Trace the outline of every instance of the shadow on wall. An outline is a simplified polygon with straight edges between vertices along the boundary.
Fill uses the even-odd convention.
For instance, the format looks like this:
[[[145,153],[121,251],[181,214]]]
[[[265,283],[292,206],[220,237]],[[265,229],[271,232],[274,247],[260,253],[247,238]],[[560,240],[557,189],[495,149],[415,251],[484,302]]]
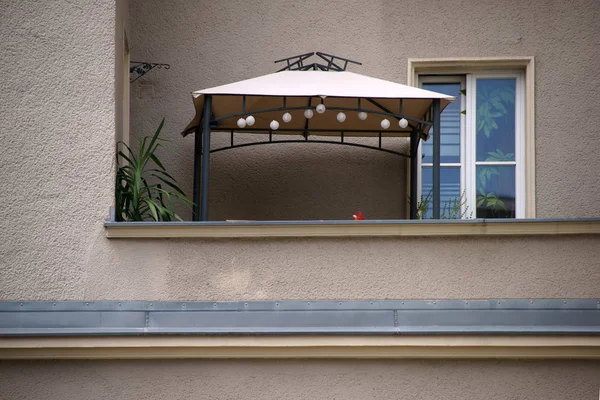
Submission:
[[[404,219],[406,215],[406,192],[407,158],[375,150],[321,143],[281,143],[231,149],[211,154],[209,220],[349,220],[360,210],[367,219]],[[184,139],[173,131],[167,138],[169,142],[157,152],[158,158],[165,164],[167,171],[177,179],[179,185],[190,199],[193,193],[193,134]],[[409,141],[405,138],[382,138],[382,148],[407,154]],[[230,134],[215,132],[212,136],[212,150],[229,146]],[[266,135],[238,134],[235,139],[236,144],[265,141]],[[191,208],[174,198],[176,212],[185,220],[191,220]],[[372,146],[378,146],[378,138],[347,138],[346,141]],[[301,136],[287,136],[279,136],[273,140],[298,140]],[[336,138],[317,137],[310,140],[340,140]],[[137,149],[139,139],[134,136],[132,146]]]
[[[369,219],[381,219],[404,218],[405,208],[405,158],[369,150],[314,143],[310,144],[279,144],[237,149],[212,154],[211,163],[210,202],[210,220],[294,220],[351,219],[359,210]]]

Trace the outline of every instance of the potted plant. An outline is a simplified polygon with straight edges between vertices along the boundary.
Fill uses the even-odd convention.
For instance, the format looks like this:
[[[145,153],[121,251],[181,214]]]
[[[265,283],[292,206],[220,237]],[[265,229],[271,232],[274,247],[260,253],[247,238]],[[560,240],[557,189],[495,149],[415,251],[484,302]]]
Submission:
[[[189,206],[193,204],[178,186],[176,180],[168,173],[156,154],[157,151],[165,140],[159,137],[164,124],[164,118],[155,133],[152,137],[145,137],[140,140],[137,151],[133,150],[123,142],[118,142],[124,149],[117,151],[117,166],[115,198],[116,196],[116,221],[170,221],[174,219],[182,221],[182,219],[175,211],[173,199],[177,198]]]

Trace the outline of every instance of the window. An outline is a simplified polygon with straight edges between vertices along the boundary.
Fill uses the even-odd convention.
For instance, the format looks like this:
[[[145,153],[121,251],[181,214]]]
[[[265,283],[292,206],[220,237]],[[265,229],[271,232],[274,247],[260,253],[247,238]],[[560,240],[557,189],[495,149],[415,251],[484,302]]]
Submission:
[[[444,73],[444,67],[433,70],[421,67],[422,72],[408,61],[414,72],[415,83],[426,89],[455,96],[457,100],[443,111],[441,117],[441,213],[444,218],[516,218],[533,217],[534,181],[527,182],[528,178],[533,176],[533,137],[527,138],[533,131],[533,124],[527,125],[527,117],[532,122],[533,115],[527,116],[526,79],[526,69],[504,68],[492,69],[493,64],[481,69],[465,67],[465,73],[458,73],[460,68],[448,68],[450,73]],[[420,196],[428,207],[423,217],[432,218],[432,140],[420,145]]]
[[[440,130],[441,134],[441,169],[440,173],[441,187],[441,197],[440,202],[443,214],[448,215],[450,205],[454,199],[461,199],[465,184],[464,147],[465,115],[460,112],[464,109],[464,92],[465,88],[464,77],[456,76],[446,76],[442,77],[422,77],[422,88],[456,97],[456,101],[447,106],[442,113]],[[419,158],[421,165],[421,194],[428,206],[423,218],[432,218],[432,168],[433,164],[432,149],[432,139],[421,143],[420,150],[421,154]],[[462,211],[468,209],[465,204]]]

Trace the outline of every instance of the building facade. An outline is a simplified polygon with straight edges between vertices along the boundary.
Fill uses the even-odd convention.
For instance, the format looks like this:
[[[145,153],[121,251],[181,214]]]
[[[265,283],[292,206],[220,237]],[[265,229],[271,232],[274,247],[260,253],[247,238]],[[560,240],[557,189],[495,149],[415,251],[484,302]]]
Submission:
[[[0,204],[5,205],[0,248],[0,330],[0,398],[293,398],[479,398],[596,399],[600,385],[600,325],[597,307],[600,297],[598,140],[600,116],[595,110],[599,94],[600,5],[597,1],[485,2],[466,1],[222,2],[99,1],[5,2],[0,6],[0,72],[3,77]],[[478,176],[478,166],[515,167],[513,183],[517,219],[406,222],[406,160],[385,154],[333,146],[299,145],[237,149],[212,158],[210,220],[298,221],[294,224],[122,225],[113,221],[116,143],[152,134],[164,116],[169,149],[160,156],[186,192],[192,191],[194,137],[179,135],[194,114],[190,92],[277,71],[276,59],[319,50],[362,62],[351,71],[412,86],[454,83],[465,106],[458,147],[463,154],[477,151],[467,137],[480,121],[467,121],[483,97],[476,89],[477,79],[515,79],[514,103],[515,160],[461,162],[453,194],[474,190],[468,176]],[[129,85],[129,61],[168,63],[170,69],[154,69]],[[368,218],[364,224],[307,224],[307,220],[346,220],[359,210]],[[472,194],[472,210],[477,208],[478,193]],[[179,204],[184,220],[191,212]],[[216,145],[229,139],[215,136]],[[403,150],[405,141],[391,144]]]

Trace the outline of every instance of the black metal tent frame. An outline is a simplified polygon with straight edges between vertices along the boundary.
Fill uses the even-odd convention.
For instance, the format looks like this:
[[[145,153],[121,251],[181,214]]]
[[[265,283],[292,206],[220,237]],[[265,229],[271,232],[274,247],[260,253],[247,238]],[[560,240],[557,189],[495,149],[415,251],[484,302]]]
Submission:
[[[425,130],[428,126],[433,132],[433,188],[432,192],[433,204],[432,219],[440,219],[440,113],[440,99],[433,99],[432,104],[420,119],[403,116],[403,99],[399,99],[399,112],[395,113],[370,98],[356,98],[358,107],[327,107],[327,111],[363,112],[386,116],[399,120],[405,117],[411,128],[410,132],[390,130],[386,130],[384,136],[381,131],[347,130],[321,130],[309,129],[307,121],[304,129],[278,129],[277,132],[302,134],[304,140],[273,140],[273,131],[269,129],[244,128],[226,129],[218,127],[220,121],[249,115],[246,108],[246,96],[243,96],[242,109],[239,113],[213,118],[212,111],[212,95],[205,95],[202,122],[195,129],[193,200],[193,221],[208,221],[208,206],[210,163],[210,154],[235,148],[282,143],[319,143],[359,147],[381,151],[410,159],[410,219],[417,219],[417,200],[418,147],[421,139],[428,140]],[[327,61],[326,65],[318,63],[305,65],[304,61],[316,53],[308,53],[276,61],[274,63],[287,62],[287,66],[279,71],[292,70],[304,71],[311,70],[334,71],[344,71],[349,63],[362,65],[357,62],[317,51],[318,56]],[[381,139],[392,135],[400,135],[410,138],[410,152],[406,154],[383,148]],[[268,140],[250,143],[234,144],[234,132],[263,132],[268,135]],[[366,137],[378,137],[378,146],[372,146],[345,141],[345,133],[374,133]],[[285,95],[281,107],[251,111],[252,116],[271,112],[315,109],[310,100],[308,105],[303,107],[287,107]],[[211,132],[230,132],[230,145],[211,150]],[[339,133],[339,141],[308,139],[311,133]],[[377,107],[380,111],[361,108],[363,100]]]

